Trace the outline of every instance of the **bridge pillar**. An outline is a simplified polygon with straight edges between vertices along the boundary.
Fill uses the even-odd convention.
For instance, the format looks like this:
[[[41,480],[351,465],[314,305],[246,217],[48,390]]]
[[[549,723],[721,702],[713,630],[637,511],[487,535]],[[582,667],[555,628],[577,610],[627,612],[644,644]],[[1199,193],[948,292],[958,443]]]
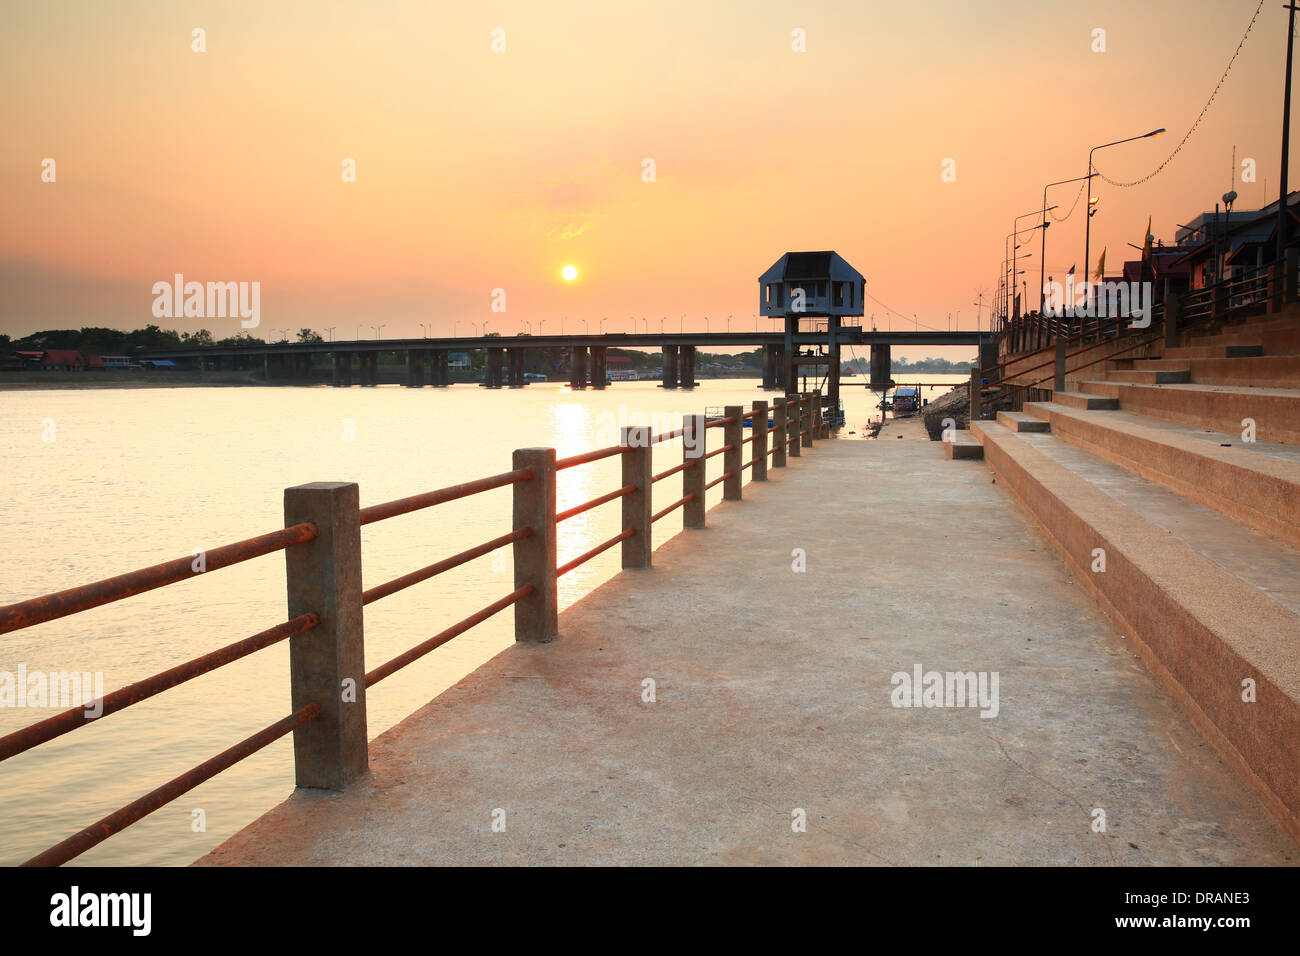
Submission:
[[[525,387],[524,359],[524,350],[520,348],[513,348],[509,350],[508,373],[508,386],[513,389]]]
[[[593,346],[590,351],[591,359],[591,370],[590,374],[591,384],[594,389],[603,390],[607,383],[607,348],[603,346]]]
[[[502,377],[503,349],[499,347],[489,347],[487,351],[487,357],[485,373],[485,384],[487,388],[492,389],[502,388]]]
[[[416,350],[407,350],[405,354],[406,374],[406,386],[418,388],[423,386],[424,373],[423,352]]]
[[[274,373],[271,355],[268,353],[263,355],[263,372],[264,380],[269,382],[273,379]]]
[[[377,386],[378,356],[378,352],[369,352],[365,354],[365,364],[364,385],[372,387]]]
[[[887,344],[872,344],[870,358],[870,389],[876,391],[882,391],[888,388],[891,378],[892,361],[891,356],[891,347]]]
[[[678,385],[678,356],[679,348],[675,345],[664,345],[662,349],[663,359],[663,366],[662,387],[666,389],[676,389]]]
[[[680,350],[679,381],[679,387],[686,389],[694,389],[697,383],[694,377],[696,346],[692,345],[683,345]]]
[[[570,388],[576,390],[586,388],[587,372],[587,346],[570,346],[569,354]]]
[[[831,409],[832,421],[837,423],[841,386],[841,348],[838,338],[841,321],[839,316],[830,316],[827,321],[828,327],[827,405]],[[838,424],[832,427],[839,428]]]
[[[798,349],[794,343],[794,335],[798,332],[799,322],[798,316],[785,316],[785,332],[782,359],[781,378],[782,386],[787,394],[793,394],[799,392],[798,367],[794,360],[798,353]]]

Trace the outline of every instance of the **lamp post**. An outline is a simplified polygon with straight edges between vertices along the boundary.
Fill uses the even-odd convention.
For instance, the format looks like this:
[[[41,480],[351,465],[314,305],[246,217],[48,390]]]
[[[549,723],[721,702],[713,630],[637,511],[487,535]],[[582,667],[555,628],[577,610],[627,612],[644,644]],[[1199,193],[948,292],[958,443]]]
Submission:
[[[334,332],[337,327],[329,327],[326,331],[328,332],[330,337],[328,340],[332,342],[334,339]]]
[[[1088,176],[1050,183],[1045,186],[1043,192],[1043,204],[1042,213],[1045,226],[1043,232],[1040,253],[1042,257],[1040,261],[1040,280],[1039,313],[1042,314],[1044,305],[1045,270],[1045,245],[1047,217],[1048,208],[1046,204],[1047,189],[1052,186],[1087,180],[1088,184],[1085,188],[1090,190],[1090,180],[1095,174],[1090,172]],[[1091,215],[1091,204],[1088,209]],[[1053,205],[1052,209],[1059,208]]]
[[[378,325],[372,325],[371,327],[375,332],[376,340],[380,340],[382,328],[385,327],[385,324],[380,324]]]
[[[1044,216],[1044,212],[1034,211],[1015,218],[1013,225],[1013,235],[1018,234],[1018,222],[1022,219],[1027,218],[1032,215]],[[1017,243],[1013,239],[1012,246],[1012,273],[1015,274],[1016,258],[1015,251],[1018,247]],[[1033,228],[1040,228],[1046,231],[1046,220],[1044,217],[1041,223]],[[1014,302],[1014,279],[1010,286],[1012,298]],[[1053,206],[1044,211],[1057,208]]]
[[[1160,128],[1144,134],[1093,147],[1089,152],[1088,173],[1089,180],[1094,174],[1093,169],[1093,154],[1098,150],[1145,138],[1152,138],[1164,133],[1166,129]],[[1090,247],[1090,223],[1092,216],[1092,197],[1089,196],[1089,214],[1086,219],[1085,228],[1085,254],[1084,258],[1085,274],[1085,281],[1089,284],[1086,302],[1091,300],[1091,269],[1089,261]]]
[[[427,330],[426,323],[419,323],[422,330],[422,338],[428,338],[428,334]]]
[[[1295,20],[1296,6],[1294,0],[1288,5],[1289,13],[1289,23],[1284,94],[1284,110],[1282,130],[1282,146],[1280,176],[1280,193],[1277,228],[1277,257],[1276,262],[1279,269],[1285,269],[1285,254],[1287,239],[1288,213],[1288,201],[1289,134],[1291,106],[1292,62],[1295,29]]]

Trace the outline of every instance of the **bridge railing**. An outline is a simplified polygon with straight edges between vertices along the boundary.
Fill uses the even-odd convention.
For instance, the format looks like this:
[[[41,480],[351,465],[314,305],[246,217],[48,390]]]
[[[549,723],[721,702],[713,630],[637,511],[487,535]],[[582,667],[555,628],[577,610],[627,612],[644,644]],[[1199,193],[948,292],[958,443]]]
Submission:
[[[645,425],[623,428],[619,444],[558,459],[553,448],[516,449],[511,471],[363,508],[355,482],[317,482],[284,490],[285,528],[187,557],[0,608],[0,635],[104,605],[268,554],[284,551],[289,618],[283,623],[0,737],[0,762],[280,642],[290,639],[291,713],[28,860],[23,866],[62,865],[289,733],[294,735],[295,784],[302,787],[340,790],[368,770],[366,695],[376,684],[505,609],[515,607],[515,640],[548,642],[558,637],[558,579],[621,542],[623,569],[647,568],[652,561],[652,525],[682,508],[684,530],[706,527],[705,494],[722,483],[724,500],[741,501],[744,470],[756,481],[767,481],[769,466],[780,467],[829,431],[820,419],[821,395],[814,393],[754,402],[749,414],[740,406],[727,406],[722,416],[686,415],[680,429],[653,436]],[[514,553],[514,590],[392,659],[367,671],[364,641],[364,607],[510,545]],[[512,531],[367,589],[362,588],[361,527],[505,487],[513,489]],[[622,529],[617,535],[560,564],[556,555],[556,525],[615,500],[622,503]],[[614,490],[557,513],[556,474],[615,457],[622,459],[622,484]],[[681,437],[682,461],[655,474],[653,448]],[[680,473],[682,495],[654,512],[653,486]],[[707,481],[708,461],[721,456],[719,475]],[[721,445],[709,451],[708,435],[722,428]]]

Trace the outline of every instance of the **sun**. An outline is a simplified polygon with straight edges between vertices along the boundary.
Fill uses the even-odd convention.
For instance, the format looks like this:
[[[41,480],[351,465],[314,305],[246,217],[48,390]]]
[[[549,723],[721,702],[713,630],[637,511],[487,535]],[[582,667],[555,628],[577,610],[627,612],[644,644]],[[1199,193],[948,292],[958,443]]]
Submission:
[[[572,265],[566,265],[562,268],[561,273],[562,277],[567,281],[572,281],[576,279],[578,275],[578,271],[576,267]]]

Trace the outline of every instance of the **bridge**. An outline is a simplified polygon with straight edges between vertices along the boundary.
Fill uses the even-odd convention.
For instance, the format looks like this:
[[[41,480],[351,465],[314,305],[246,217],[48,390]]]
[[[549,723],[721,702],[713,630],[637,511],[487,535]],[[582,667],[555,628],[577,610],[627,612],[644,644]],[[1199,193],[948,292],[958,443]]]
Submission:
[[[785,331],[654,332],[636,333],[487,335],[224,346],[145,349],[136,354],[143,359],[211,363],[245,369],[260,361],[268,377],[305,377],[315,356],[329,356],[334,386],[375,385],[379,353],[395,352],[405,354],[407,387],[450,385],[449,354],[483,349],[486,353],[485,385],[490,388],[523,387],[527,352],[565,349],[571,387],[603,389],[606,384],[607,356],[609,348],[663,352],[663,388],[694,388],[696,351],[704,346],[722,349],[763,348],[762,388],[793,394],[800,391],[800,369],[809,366],[826,366],[825,404],[838,407],[841,354],[845,347],[861,346],[871,349],[871,384],[883,388],[890,382],[890,350],[895,346],[977,346],[992,362],[995,334],[976,330],[884,332],[841,323],[832,316],[822,329],[802,329],[799,321],[787,321]]]

